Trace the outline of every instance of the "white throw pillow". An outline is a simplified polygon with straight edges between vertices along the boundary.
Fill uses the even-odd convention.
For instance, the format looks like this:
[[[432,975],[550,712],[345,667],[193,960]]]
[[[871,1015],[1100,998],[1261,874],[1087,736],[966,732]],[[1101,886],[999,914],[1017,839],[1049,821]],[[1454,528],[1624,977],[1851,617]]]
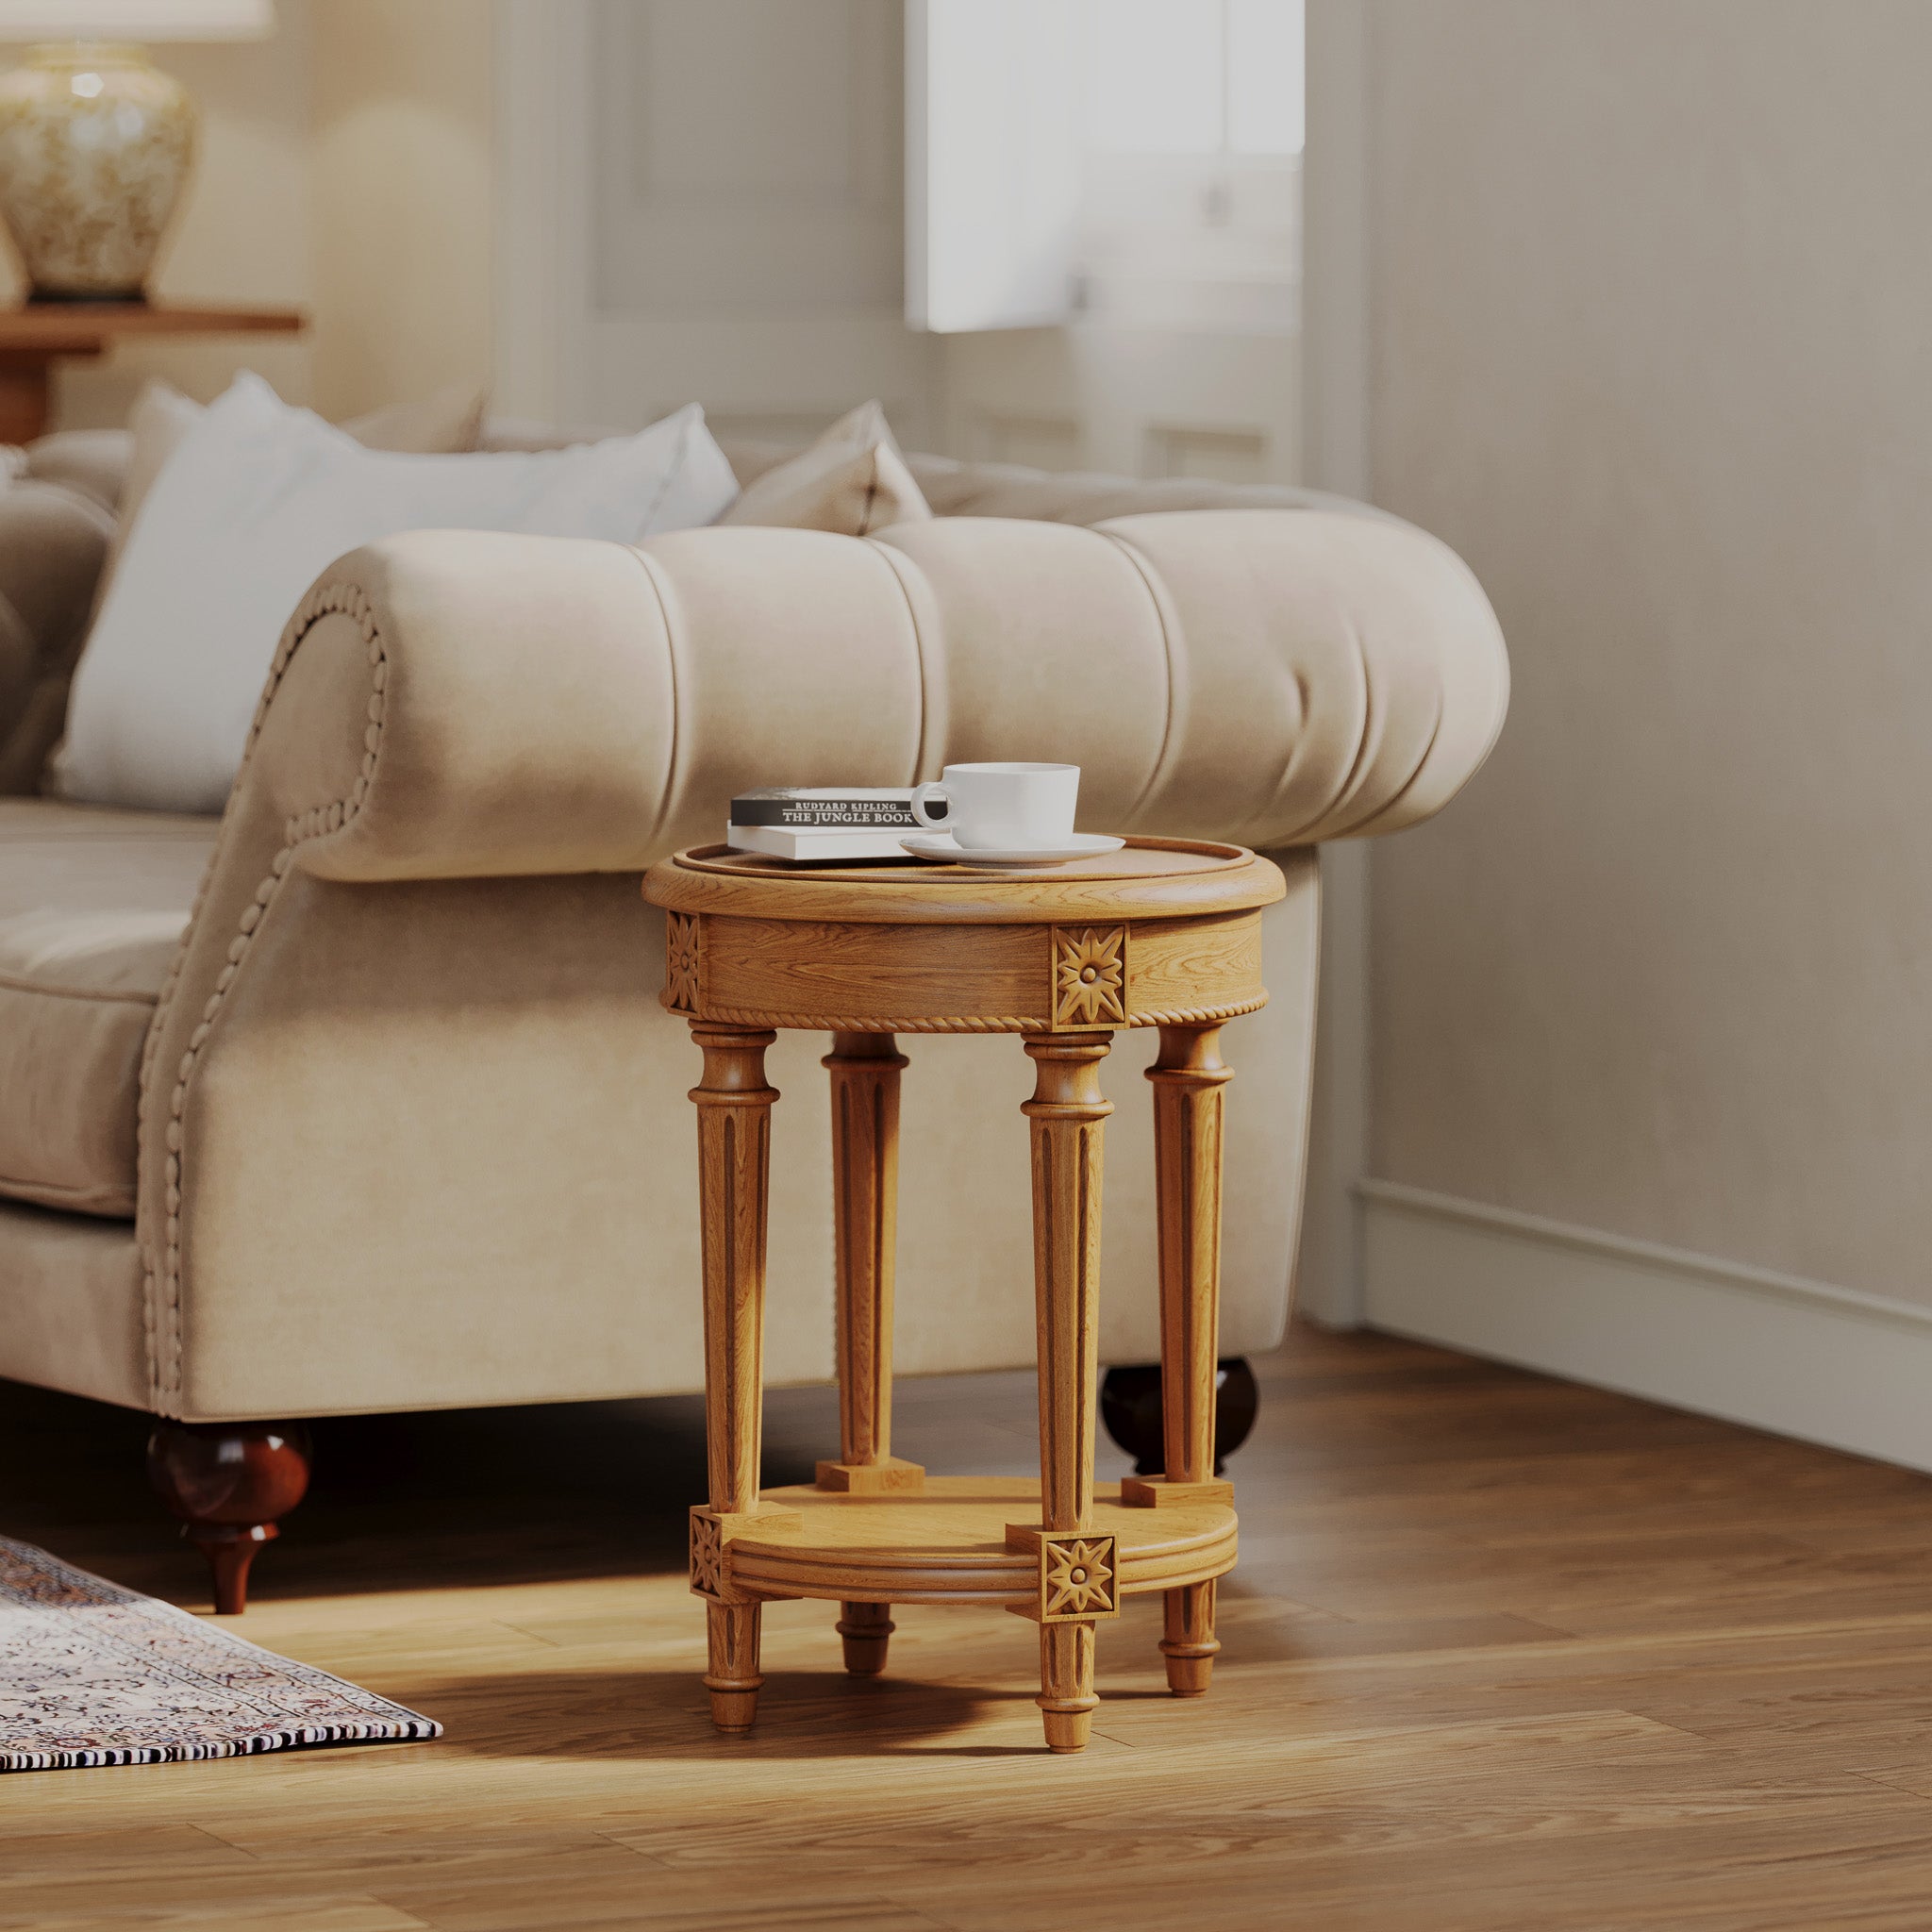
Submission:
[[[730,467],[693,405],[635,435],[548,452],[423,456],[371,451],[311,413],[284,405],[259,378],[244,375],[202,415],[152,485],[75,673],[66,743],[54,761],[55,788],[66,798],[150,809],[211,813],[224,808],[282,627],[308,586],[340,555],[370,541],[413,529],[463,527],[633,541],[713,522],[738,493]]]

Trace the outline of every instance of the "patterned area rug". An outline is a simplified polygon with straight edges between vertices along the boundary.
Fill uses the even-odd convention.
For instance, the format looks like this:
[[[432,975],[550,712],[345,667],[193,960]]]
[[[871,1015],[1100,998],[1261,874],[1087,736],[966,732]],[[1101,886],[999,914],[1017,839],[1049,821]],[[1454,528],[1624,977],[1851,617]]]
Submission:
[[[318,1670],[275,1656],[194,1616],[64,1564],[38,1548],[0,1536],[0,1772],[134,1764],[248,1755],[307,1745],[430,1739],[441,1734],[439,1724]]]

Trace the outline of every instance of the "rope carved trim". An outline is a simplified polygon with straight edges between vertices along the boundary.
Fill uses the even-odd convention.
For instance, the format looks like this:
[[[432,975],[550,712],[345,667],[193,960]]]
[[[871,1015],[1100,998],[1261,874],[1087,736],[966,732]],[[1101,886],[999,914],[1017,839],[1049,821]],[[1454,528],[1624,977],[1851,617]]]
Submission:
[[[681,1008],[673,1009],[696,1024],[714,1023],[752,1027],[882,1033],[1051,1033],[1057,1029],[1042,1016],[978,1016],[960,1018],[801,1014],[708,1005],[701,1017],[693,1017]],[[1267,1001],[1263,996],[1209,1007],[1129,1013],[1124,1021],[1069,1024],[1058,1031],[1088,1031],[1164,1025],[1206,1024],[1231,1019],[1258,1010]]]
[[[339,831],[358,815],[375,779],[385,717],[389,662],[372,602],[359,584],[336,580],[312,587],[286,626],[251,724],[244,772],[280,683],[300,643],[328,615],[344,615],[357,625],[366,648],[371,675],[360,769],[347,795],[285,820],[282,845],[239,921],[239,928],[175,1074],[165,1134],[164,1189],[165,1219],[158,1255],[151,1234],[142,1243],[145,1331],[151,1390],[156,1408],[179,1396],[184,1382],[181,1308],[181,1170],[186,1106],[198,1061],[256,932],[292,867],[295,849],[303,842]],[[163,1024],[174,1005],[189,950],[184,940],[162,988],[143,1055],[138,1107],[140,1143],[145,1147],[147,1124],[157,1091],[157,1060]],[[219,846],[203,877],[187,932],[196,932],[221,855]],[[165,1375],[160,1362],[164,1338],[167,1353]]]

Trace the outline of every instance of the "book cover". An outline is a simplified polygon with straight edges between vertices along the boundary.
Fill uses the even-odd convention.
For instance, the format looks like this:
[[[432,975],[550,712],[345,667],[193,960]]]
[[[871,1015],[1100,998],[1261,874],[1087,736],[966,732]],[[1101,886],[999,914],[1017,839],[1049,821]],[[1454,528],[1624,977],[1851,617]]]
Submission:
[[[911,788],[825,787],[822,788],[773,788],[758,789],[732,799],[729,823],[738,827],[774,826],[805,829],[848,829],[881,828],[922,829],[910,808]],[[942,818],[942,808],[929,815]]]

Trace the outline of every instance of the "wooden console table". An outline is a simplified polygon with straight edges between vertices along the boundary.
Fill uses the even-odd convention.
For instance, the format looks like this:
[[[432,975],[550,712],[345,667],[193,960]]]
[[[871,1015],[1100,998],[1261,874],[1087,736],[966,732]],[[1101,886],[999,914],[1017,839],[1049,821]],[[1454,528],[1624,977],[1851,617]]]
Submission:
[[[652,868],[643,892],[668,913],[666,1008],[687,1018],[705,1062],[698,1088],[709,1501],[691,1510],[691,1586],[708,1604],[711,1715],[724,1731],[745,1730],[756,1715],[761,1603],[798,1596],[839,1602],[847,1669],[865,1674],[884,1669],[892,1603],[996,1603],[1039,1624],[1046,1743],[1062,1752],[1085,1746],[1094,1706],[1094,1624],[1131,1592],[1164,1591],[1167,1681],[1182,1696],[1207,1690],[1214,1653],[1214,1584],[1237,1557],[1232,1488],[1213,1469],[1224,1064],[1217,1050],[1222,1023],[1262,1006],[1260,908],[1284,896],[1280,872],[1242,847],[1137,839],[1120,853],[1040,873],[929,865],[804,871],[719,846],[691,849]],[[891,1453],[891,1338],[899,1073],[896,1033],[1018,1033],[1038,1072],[1029,1102],[1041,1448],[1040,1483],[934,1477]],[[763,1057],[778,1027],[830,1031],[841,1445],[811,1485],[758,1491],[770,1108]],[[1103,1120],[1099,1069],[1120,1026],[1158,1026],[1155,1092],[1166,1474],[1096,1490],[1093,1479]]]
[[[46,430],[50,403],[50,371],[57,358],[98,357],[119,341],[139,336],[299,332],[306,325],[304,314],[293,308],[133,303],[48,303],[0,309],[0,442],[25,443]]]

